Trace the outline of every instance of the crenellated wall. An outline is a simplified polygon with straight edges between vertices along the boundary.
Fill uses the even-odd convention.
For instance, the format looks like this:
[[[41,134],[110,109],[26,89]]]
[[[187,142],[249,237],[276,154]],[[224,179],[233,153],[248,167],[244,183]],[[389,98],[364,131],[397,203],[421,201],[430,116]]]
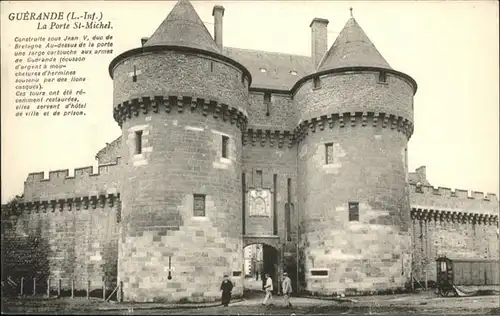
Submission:
[[[499,210],[498,198],[495,194],[461,189],[454,189],[410,183],[410,198],[412,210],[412,240],[413,256],[412,271],[415,278],[421,281],[429,280],[436,281],[436,266],[435,259],[440,256],[463,259],[499,259],[499,242],[497,233]]]
[[[429,280],[436,281],[436,266],[435,259],[440,256],[445,256],[455,259],[471,259],[475,260],[484,259],[499,259],[499,242],[497,233],[498,223],[498,208],[495,214],[493,204],[490,212],[475,212],[452,210],[442,210],[437,205],[430,208],[412,207],[411,215],[412,227],[412,244],[413,254],[412,271],[415,278],[420,281]]]
[[[498,215],[499,207],[498,198],[495,194],[489,193],[485,193],[478,191],[472,191],[461,189],[453,189],[442,187],[436,187],[422,185],[410,184],[410,202],[413,208],[448,210],[459,212],[469,212],[494,214]]]
[[[75,168],[71,176],[69,169],[49,171],[47,179],[43,172],[30,173],[27,178],[24,184],[24,196],[23,198],[25,202],[36,201],[46,201],[63,199],[77,197],[82,197],[94,195],[105,195],[118,192],[118,184],[121,167],[119,158],[115,162],[99,165],[97,169],[97,173],[94,173],[94,166]]]

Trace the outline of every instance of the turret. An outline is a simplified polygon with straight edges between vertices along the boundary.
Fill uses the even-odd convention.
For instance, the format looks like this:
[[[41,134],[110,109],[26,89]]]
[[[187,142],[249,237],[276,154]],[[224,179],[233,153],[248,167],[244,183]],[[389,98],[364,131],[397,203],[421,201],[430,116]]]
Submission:
[[[185,300],[192,301],[214,300],[220,296],[219,283],[224,274],[232,275],[236,271],[241,271],[243,262],[241,232],[241,212],[236,212],[241,206],[241,131],[245,129],[247,120],[246,107],[251,76],[247,69],[235,61],[223,55],[189,1],[180,0],[158,28],[139,48],[128,51],[116,57],[109,68],[114,84],[114,117],[122,130],[122,146],[123,171],[120,192],[123,197],[121,210],[122,222],[118,260],[118,278],[123,284],[123,300],[128,301],[148,301],[152,300],[173,301]],[[233,292],[241,295],[241,280],[234,280],[239,286]]]
[[[301,79],[294,97],[298,111],[297,133],[298,137],[298,160],[299,208],[301,212],[301,247],[304,252],[305,281],[308,291],[325,294],[353,291],[373,291],[402,288],[409,277],[408,262],[410,249],[409,220],[410,216],[409,194],[406,181],[406,150],[408,141],[413,131],[413,97],[416,90],[416,83],[411,77],[392,69],[375,47],[355,19],[351,17],[313,74]]]

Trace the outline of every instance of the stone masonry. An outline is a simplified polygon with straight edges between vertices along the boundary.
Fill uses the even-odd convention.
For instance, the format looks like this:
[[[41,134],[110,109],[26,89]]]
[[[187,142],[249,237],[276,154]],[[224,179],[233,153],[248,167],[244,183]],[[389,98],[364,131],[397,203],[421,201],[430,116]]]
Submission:
[[[45,286],[48,279],[54,288],[59,279],[63,289],[102,288],[103,282],[110,291],[120,284],[120,297],[126,301],[218,301],[220,281],[225,273],[235,282],[234,297],[243,295],[245,246],[261,242],[277,261],[264,263],[272,270],[289,272],[295,289],[319,295],[370,293],[401,290],[413,280],[436,280],[435,258],[444,255],[454,258],[498,260],[498,200],[496,195],[432,187],[426,179],[425,166],[409,173],[407,144],[414,131],[413,98],[418,86],[410,76],[391,68],[352,16],[329,50],[326,42],[328,20],[317,18],[310,24],[312,57],[223,47],[222,35],[223,6],[214,6],[215,41],[188,0],[179,1],[151,37],[138,41],[142,45],[118,55],[108,67],[113,83],[113,117],[123,133],[96,154],[98,170],[89,167],[55,171],[29,174],[15,215],[3,224],[2,240],[8,249],[3,258],[12,278],[35,277]],[[277,286],[280,275],[274,275]]]

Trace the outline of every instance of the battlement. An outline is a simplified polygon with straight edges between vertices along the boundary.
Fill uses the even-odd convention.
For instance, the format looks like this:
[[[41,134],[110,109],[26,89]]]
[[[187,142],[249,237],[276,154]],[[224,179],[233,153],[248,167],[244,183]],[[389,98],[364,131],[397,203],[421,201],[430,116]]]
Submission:
[[[420,194],[432,196],[438,196],[454,198],[466,200],[469,199],[481,200],[488,201],[494,203],[498,203],[498,199],[496,194],[490,193],[484,193],[480,191],[472,191],[461,189],[456,189],[452,191],[452,189],[445,187],[437,187],[422,185],[413,184],[409,184],[410,188],[410,194]]]
[[[96,168],[89,166],[78,168],[73,170],[65,169],[49,171],[47,178],[45,172],[29,173],[24,183],[24,200],[27,201],[39,199],[62,198],[80,194],[90,194],[101,191],[103,189],[112,189],[116,190],[118,186],[118,180],[119,174],[118,167],[120,163],[120,158],[116,158],[115,162],[100,165]]]
[[[109,168],[120,164],[120,158],[117,158],[115,162],[99,165],[97,169],[97,173],[94,173],[94,166],[89,166],[77,168],[73,169],[73,175],[70,176],[70,169],[63,169],[50,171],[48,172],[49,178],[45,177],[45,172],[39,172],[29,173],[25,182],[34,182],[53,181],[57,181],[63,179],[74,179],[83,177],[94,176],[98,176],[105,172],[109,172]]]

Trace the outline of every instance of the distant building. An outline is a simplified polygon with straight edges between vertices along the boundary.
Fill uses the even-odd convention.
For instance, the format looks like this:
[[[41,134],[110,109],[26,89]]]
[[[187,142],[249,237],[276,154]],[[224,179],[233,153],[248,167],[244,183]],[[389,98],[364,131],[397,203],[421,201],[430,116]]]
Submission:
[[[69,288],[73,277],[76,289],[85,289],[89,280],[92,288],[99,289],[104,279],[111,290],[120,281],[124,301],[206,301],[220,299],[219,283],[224,274],[229,274],[236,284],[233,294],[242,295],[245,260],[251,260],[253,251],[243,252],[246,245],[263,244],[262,257],[274,261],[264,266],[277,283],[279,272],[287,270],[297,288],[320,295],[366,293],[401,289],[413,279],[435,278],[435,258],[439,255],[472,258],[498,258],[498,201],[496,195],[431,187],[423,167],[408,173],[407,144],[414,130],[414,95],[418,89],[415,80],[390,66],[353,17],[349,18],[331,48],[327,47],[327,19],[312,19],[311,57],[225,47],[222,38],[224,7],[214,6],[215,35],[213,39],[189,1],[180,0],[150,38],[141,39],[141,46],[118,55],[108,67],[114,86],[113,117],[122,129],[122,135],[97,153],[98,173],[91,168],[51,171],[46,179],[43,173],[28,174],[15,225],[2,236],[10,248],[9,271],[19,277],[36,269],[38,279],[62,279],[62,289]],[[26,267],[18,258],[31,257],[37,256],[37,266]],[[33,239],[21,239],[23,233]]]

